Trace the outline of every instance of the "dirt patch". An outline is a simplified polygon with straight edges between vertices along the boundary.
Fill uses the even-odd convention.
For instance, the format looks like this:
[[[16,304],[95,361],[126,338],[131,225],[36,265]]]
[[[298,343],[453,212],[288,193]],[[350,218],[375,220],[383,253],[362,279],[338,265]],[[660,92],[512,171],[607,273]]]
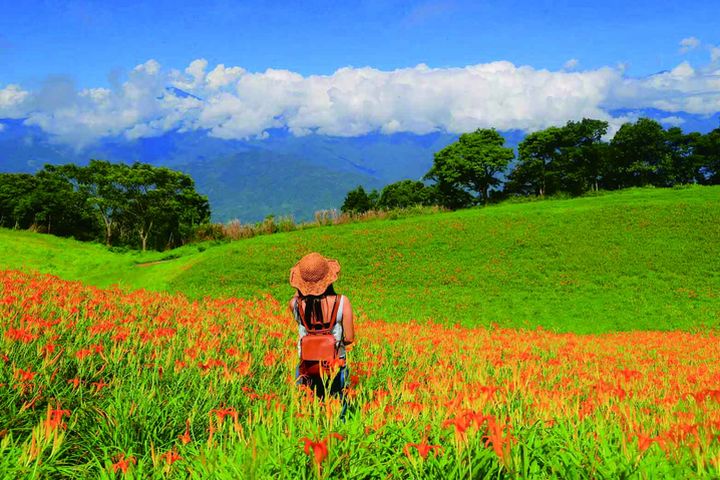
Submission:
[[[148,262],[138,263],[135,264],[136,267],[146,267],[150,266],[169,262],[175,259],[168,259],[166,260],[161,260]]]

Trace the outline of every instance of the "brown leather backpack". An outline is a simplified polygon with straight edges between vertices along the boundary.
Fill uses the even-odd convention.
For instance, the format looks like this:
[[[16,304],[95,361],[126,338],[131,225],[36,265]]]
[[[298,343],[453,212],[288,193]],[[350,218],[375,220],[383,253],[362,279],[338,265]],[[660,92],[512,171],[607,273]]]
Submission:
[[[329,320],[326,322],[321,318],[316,318],[311,313],[309,323],[305,317],[305,312],[298,298],[297,305],[300,320],[306,331],[306,335],[301,338],[300,345],[300,356],[303,361],[331,362],[337,359],[338,351],[337,341],[332,333],[336,324],[339,305],[340,296],[338,295],[335,300]]]

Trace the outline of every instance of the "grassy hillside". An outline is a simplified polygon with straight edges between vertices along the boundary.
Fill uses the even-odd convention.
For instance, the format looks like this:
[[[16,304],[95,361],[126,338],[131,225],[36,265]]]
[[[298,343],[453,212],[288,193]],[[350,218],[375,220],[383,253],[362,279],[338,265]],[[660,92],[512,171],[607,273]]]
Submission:
[[[0,231],[0,267],[42,270],[100,285],[116,283],[136,287],[183,292],[192,297],[210,295],[247,297],[269,293],[281,299],[293,294],[287,283],[288,270],[300,256],[313,249],[340,260],[343,270],[337,289],[349,295],[357,309],[366,316],[399,321],[432,319],[468,325],[538,326],[559,331],[594,332],[637,329],[689,329],[720,325],[720,187],[698,187],[679,190],[629,190],[596,197],[497,206],[451,213],[312,229],[260,237],[205,249],[189,247],[171,253],[180,257],[140,268],[134,262],[159,260],[167,254],[115,254],[99,246],[85,245],[44,236],[5,231]]]

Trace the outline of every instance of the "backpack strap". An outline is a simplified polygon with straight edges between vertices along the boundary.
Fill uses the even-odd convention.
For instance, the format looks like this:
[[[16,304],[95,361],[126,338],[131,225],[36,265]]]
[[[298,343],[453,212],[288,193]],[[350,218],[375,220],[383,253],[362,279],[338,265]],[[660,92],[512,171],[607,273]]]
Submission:
[[[338,295],[335,299],[329,319],[329,325],[325,327],[324,319],[319,321],[311,322],[313,328],[306,322],[305,313],[299,298],[297,299],[296,304],[300,320],[308,333],[323,333],[332,332],[337,321],[338,316],[342,314],[339,310],[340,305],[342,302],[342,296]],[[320,329],[315,327],[320,324]]]
[[[328,328],[329,332],[333,330],[337,321],[338,314],[340,305],[342,302],[342,296],[337,295],[335,299],[332,311],[330,318],[330,324]]]
[[[305,313],[301,303],[300,298],[299,297],[296,301],[296,307],[298,314],[299,319],[301,323],[306,330],[306,332],[310,332],[311,330],[305,319]]]
[[[341,322],[342,322],[343,316],[343,315],[344,295],[339,295],[340,300],[339,305],[339,306],[336,317],[336,323]]]

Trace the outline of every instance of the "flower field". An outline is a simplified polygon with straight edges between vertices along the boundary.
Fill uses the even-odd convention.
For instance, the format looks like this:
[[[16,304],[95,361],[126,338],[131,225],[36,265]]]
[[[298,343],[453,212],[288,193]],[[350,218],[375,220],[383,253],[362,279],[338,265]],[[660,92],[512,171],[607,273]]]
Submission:
[[[349,354],[348,414],[341,420],[339,400],[318,403],[311,394],[295,386],[296,330],[285,303],[269,297],[263,300],[220,299],[188,300],[184,296],[142,291],[104,290],[47,276],[0,270],[0,477],[5,478],[73,477],[78,478],[497,478],[509,477],[636,478],[720,476],[720,339],[717,332],[631,332],[597,335],[558,334],[542,330],[474,329],[415,323],[392,324],[361,318],[357,321],[358,343]]]

